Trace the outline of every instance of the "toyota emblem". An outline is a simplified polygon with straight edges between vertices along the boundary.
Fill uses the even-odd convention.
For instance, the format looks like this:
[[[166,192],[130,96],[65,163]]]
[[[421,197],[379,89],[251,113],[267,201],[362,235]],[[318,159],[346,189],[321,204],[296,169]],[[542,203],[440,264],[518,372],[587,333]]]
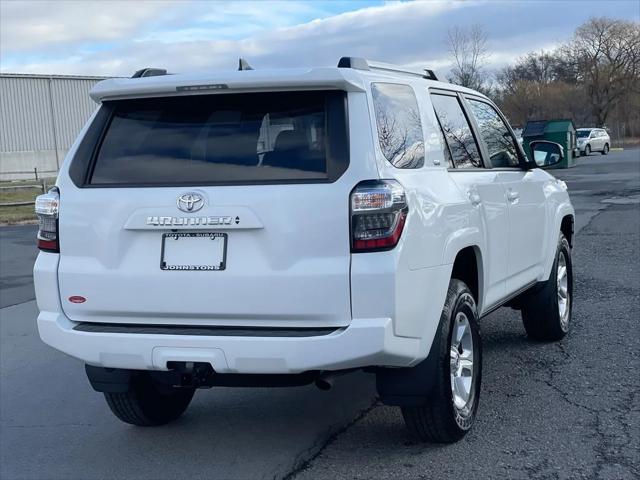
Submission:
[[[203,196],[199,194],[194,192],[187,192],[187,193],[180,195],[177,200],[177,206],[181,211],[189,213],[199,211],[204,205],[204,201]]]

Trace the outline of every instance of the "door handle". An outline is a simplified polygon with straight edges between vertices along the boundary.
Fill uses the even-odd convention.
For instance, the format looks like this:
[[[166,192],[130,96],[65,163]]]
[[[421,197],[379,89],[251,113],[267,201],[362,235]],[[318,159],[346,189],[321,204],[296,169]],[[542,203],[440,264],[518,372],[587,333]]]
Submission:
[[[469,199],[471,203],[475,206],[480,204],[481,203],[481,199],[480,195],[476,192],[469,191],[468,194]]]
[[[507,198],[510,202],[514,202],[518,200],[519,198],[519,193],[515,191],[511,190],[508,190],[507,193]]]

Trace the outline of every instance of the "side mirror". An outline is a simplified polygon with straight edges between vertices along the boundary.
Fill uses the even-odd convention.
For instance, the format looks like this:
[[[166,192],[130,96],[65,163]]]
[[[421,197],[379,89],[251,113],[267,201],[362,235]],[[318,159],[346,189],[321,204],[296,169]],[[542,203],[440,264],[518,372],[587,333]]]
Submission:
[[[534,161],[537,166],[543,168],[558,164],[564,159],[564,149],[560,144],[548,141],[539,140],[530,142],[530,148],[532,152]]]

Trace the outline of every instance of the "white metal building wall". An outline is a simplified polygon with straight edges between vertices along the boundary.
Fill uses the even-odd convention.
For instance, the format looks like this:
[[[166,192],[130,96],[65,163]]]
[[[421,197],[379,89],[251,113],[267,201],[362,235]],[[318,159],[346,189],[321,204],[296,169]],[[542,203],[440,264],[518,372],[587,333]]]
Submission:
[[[102,77],[84,77],[8,74],[0,74],[0,152],[21,152],[47,150],[68,150],[81,128],[97,106],[89,97],[88,92],[94,84],[103,79]]]

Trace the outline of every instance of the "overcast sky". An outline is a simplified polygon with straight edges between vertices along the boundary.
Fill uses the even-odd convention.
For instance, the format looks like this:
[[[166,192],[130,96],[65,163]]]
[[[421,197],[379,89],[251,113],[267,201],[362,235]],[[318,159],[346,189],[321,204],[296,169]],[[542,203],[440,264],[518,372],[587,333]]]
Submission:
[[[151,1],[55,1],[0,0],[0,68],[2,72],[24,73],[100,75],[128,75],[141,67],[160,67],[175,71],[229,68],[236,68],[238,56],[244,57],[256,68],[284,66],[333,66],[341,55],[360,56],[381,61],[429,67],[444,74],[450,66],[445,38],[448,27],[480,23],[489,35],[490,67],[497,68],[532,50],[548,49],[569,38],[575,28],[590,17],[603,15],[640,21],[640,0],[600,1],[578,0],[560,1],[496,1],[474,0],[455,2],[425,1],[412,2],[362,1],[205,1],[183,0]]]

